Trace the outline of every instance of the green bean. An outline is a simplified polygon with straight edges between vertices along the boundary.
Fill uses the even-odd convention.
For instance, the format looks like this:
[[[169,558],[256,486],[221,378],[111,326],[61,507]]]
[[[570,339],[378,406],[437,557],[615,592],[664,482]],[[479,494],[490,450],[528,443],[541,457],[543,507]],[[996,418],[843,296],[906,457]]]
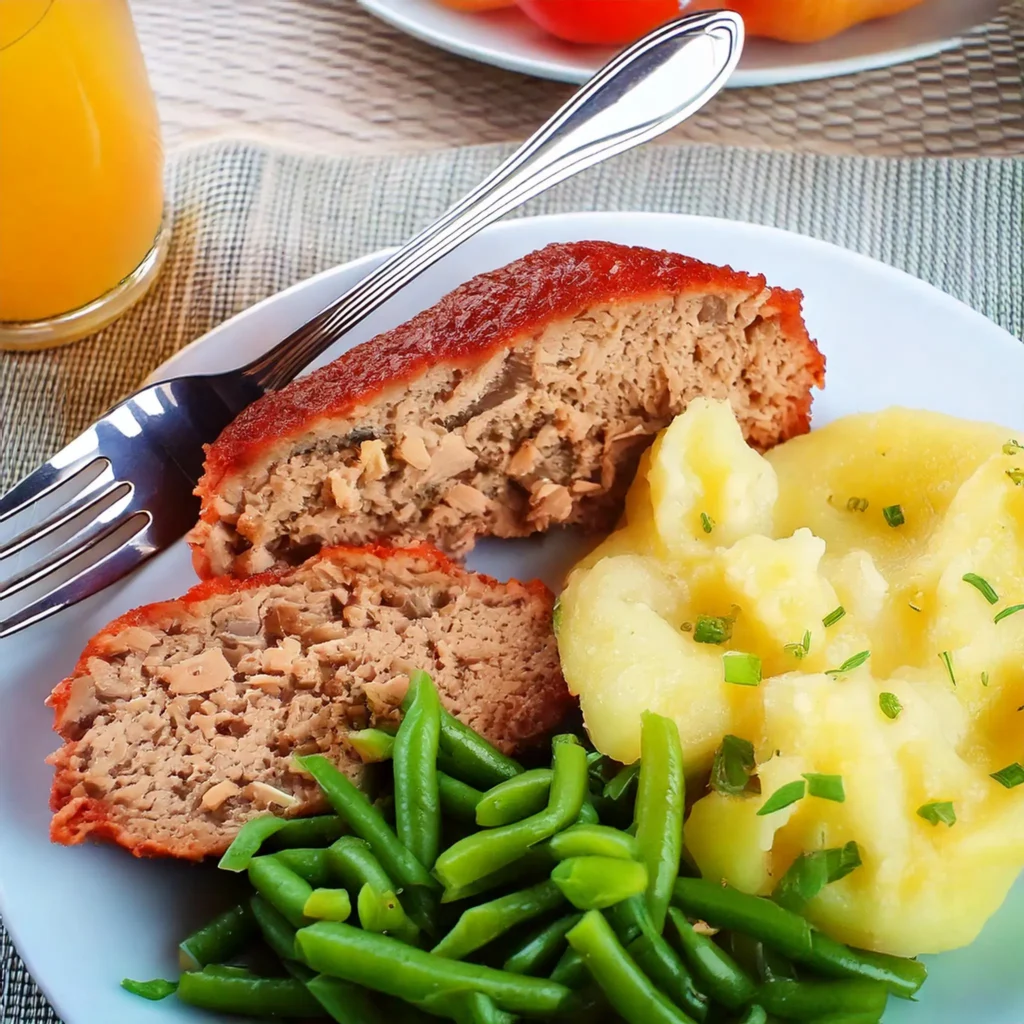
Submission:
[[[677,1005],[697,1021],[704,1021],[708,1015],[709,1000],[697,987],[687,967],[654,926],[643,899],[638,896],[625,901],[610,909],[608,919],[623,945],[648,977]]]
[[[389,934],[404,942],[415,944],[419,938],[419,930],[415,923],[408,917],[397,895],[391,890],[378,891],[371,883],[362,885],[357,898],[357,910],[360,924],[365,931]]]
[[[729,1009],[738,1009],[751,1001],[756,993],[755,985],[730,956],[707,936],[696,932],[683,913],[674,907],[670,907],[668,917],[673,927],[672,932],[684,957],[693,971],[699,986],[713,1001],[718,1002]]]
[[[516,883],[525,883],[535,879],[539,876],[548,876],[553,865],[553,860],[545,842],[530,849],[519,859],[466,885],[445,888],[441,898],[441,904],[447,904],[471,898],[494,889]]]
[[[330,882],[330,868],[326,850],[317,848],[308,849],[302,848],[280,850],[273,855],[278,861],[303,878],[312,886],[319,887],[327,886]]]
[[[241,904],[222,913],[194,932],[179,944],[179,963],[182,970],[193,970],[213,962],[222,962],[241,950],[257,933],[256,923],[247,904]]]
[[[589,973],[581,955],[575,949],[570,946],[563,953],[551,974],[550,979],[578,991],[589,982]]]
[[[331,1018],[340,1024],[379,1024],[382,1018],[369,993],[359,986],[321,974],[317,974],[304,983],[307,989]]]
[[[562,860],[552,871],[551,878],[572,905],[581,910],[599,910],[613,905],[645,891],[648,884],[648,871],[642,863],[607,857],[581,856]]]
[[[121,982],[121,987],[133,994],[151,1001],[159,1001],[166,998],[175,992],[178,986],[177,982],[161,979],[154,979],[147,981],[142,981],[124,978]]]
[[[432,950],[433,954],[460,960],[515,927],[561,907],[564,903],[564,898],[558,886],[551,881],[545,881],[533,887],[484,903],[465,911],[451,930]]]
[[[261,849],[271,852],[294,848],[324,848],[345,833],[347,827],[338,815],[318,815],[313,817],[289,819],[284,826],[266,839]]]
[[[483,793],[476,811],[476,823],[483,827],[496,827],[519,821],[540,811],[548,802],[552,776],[552,769],[540,768],[524,772],[495,786]]]
[[[461,822],[476,823],[476,807],[483,795],[481,791],[443,772],[439,772],[437,777],[442,813]]]
[[[436,884],[426,869],[402,843],[362,792],[321,754],[295,758],[300,767],[311,774],[320,786],[328,800],[357,836],[367,842],[384,868],[399,886],[421,886],[434,889]]]
[[[286,918],[261,896],[255,894],[250,901],[252,912],[266,943],[273,952],[284,961],[294,960],[296,956],[295,945],[295,930]]]
[[[812,1024],[879,1024],[880,1019],[878,1015],[873,1013],[838,1013],[814,1018]]]
[[[517,947],[505,961],[503,969],[509,972],[532,975],[539,975],[552,964],[565,948],[565,935],[580,920],[582,915],[578,913],[572,913],[554,920],[530,936],[527,940]]]
[[[235,872],[241,872],[247,870],[250,860],[259,850],[265,840],[285,827],[287,820],[271,814],[266,814],[251,819],[242,826],[218,863],[219,869]]]
[[[596,909],[585,913],[581,921],[566,934],[571,947],[579,953],[589,973],[601,989],[614,1009],[630,1024],[693,1024],[692,1019],[671,1003],[651,982],[622,947],[605,918]]]
[[[424,1001],[423,1007],[432,1013],[439,1013],[453,1020],[458,1024],[515,1024],[516,1016],[499,1009],[492,998],[481,993],[463,990],[451,993],[442,993]]]
[[[554,857],[559,860],[582,856],[595,856],[628,860],[639,860],[639,847],[636,839],[623,831],[599,824],[577,824],[555,835],[548,843],[548,847]]]
[[[503,1009],[529,1015],[555,1014],[567,1007],[572,995],[569,989],[547,980],[528,977],[436,956],[385,936],[366,932],[348,925],[334,922],[320,922],[299,931],[296,941],[304,961],[314,969],[416,1003],[442,991],[473,990],[489,996]]]
[[[438,695],[429,676],[424,671],[412,672],[407,695],[408,706],[394,742],[393,757],[396,822],[398,839],[426,869],[432,868],[440,849],[441,811],[437,774],[437,757],[439,744],[441,707]]]
[[[377,728],[369,728],[348,733],[346,738],[362,761],[366,763],[376,763],[392,759],[395,742],[395,736]]]
[[[302,911],[312,891],[311,886],[302,878],[279,861],[276,856],[269,855],[252,858],[248,871],[249,880],[255,889],[296,928],[301,927],[308,922]]]
[[[314,919],[342,921],[347,920],[351,913],[352,906],[349,894],[346,889],[320,888],[313,889],[304,906],[303,913],[307,918]]]
[[[253,978],[258,977],[249,970],[240,966],[223,964],[209,964],[202,968],[202,973],[209,975],[223,977],[242,977]]]
[[[446,773],[481,789],[486,789],[523,772],[522,766],[493,747],[486,739],[442,709],[440,725],[440,752],[439,765]]]
[[[583,804],[576,821],[576,825],[595,825],[600,824],[600,815],[589,794]]]
[[[767,1024],[768,1018],[767,1013],[763,1007],[757,1004],[754,1004],[750,1006],[742,1017],[738,1019],[737,1024]]]
[[[911,1000],[927,978],[927,968],[921,961],[855,949],[844,945],[815,930],[812,934],[812,946],[810,955],[803,958],[794,958],[822,973],[834,977],[860,978],[880,982],[895,996]]]
[[[646,710],[641,716],[641,755],[635,817],[637,827],[636,838],[641,860],[647,867],[648,877],[646,902],[656,930],[661,933],[677,876],[682,849],[685,790],[682,749],[677,726],[673,720]]]
[[[751,935],[797,961],[805,961],[811,952],[811,929],[805,919],[777,905],[766,898],[751,896],[708,879],[679,878],[674,886],[673,901],[691,916],[705,921],[714,926]]]
[[[888,997],[888,991],[882,983],[860,979],[836,981],[799,981],[782,979],[764,983],[758,991],[757,1000],[768,1012],[789,1020],[814,1021],[829,1014],[846,1013],[874,1014],[877,1021],[881,1019]]]
[[[226,976],[194,972],[186,972],[181,975],[176,996],[187,1004],[210,1010],[255,1017],[276,1016],[301,1018],[320,1017],[324,1015],[321,1006],[302,982],[291,978],[261,978],[254,976]]]
[[[554,772],[548,805],[545,810],[521,821],[472,835],[458,842],[440,855],[435,865],[435,873],[447,888],[463,887],[516,861],[534,845],[562,830],[575,821],[585,798],[587,783],[585,750],[573,739],[558,736],[553,740]]]

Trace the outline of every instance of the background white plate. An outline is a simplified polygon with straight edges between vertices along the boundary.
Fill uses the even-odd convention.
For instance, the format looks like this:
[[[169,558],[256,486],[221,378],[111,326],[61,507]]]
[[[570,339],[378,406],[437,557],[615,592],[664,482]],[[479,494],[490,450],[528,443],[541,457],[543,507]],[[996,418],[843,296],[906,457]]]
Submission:
[[[763,39],[748,39],[737,70],[728,83],[729,87],[763,86],[825,78],[916,60],[960,45],[962,33],[995,17],[1003,0],[927,0],[919,6],[895,16],[859,25],[833,38],[816,44],[794,45]],[[515,8],[472,14],[446,8],[432,0],[357,0],[370,11],[409,34],[441,48],[489,64],[543,78],[582,84],[614,54],[615,48],[569,44],[547,34]]]
[[[31,971],[67,1024],[209,1021],[173,999],[153,1004],[134,998],[117,987],[123,976],[143,979],[176,974],[176,944],[190,929],[232,901],[235,880],[210,868],[136,859],[111,846],[58,847],[48,843],[48,797],[52,774],[43,759],[58,745],[44,700],[54,684],[71,669],[88,637],[120,612],[141,603],[178,595],[194,582],[185,545],[179,542],[118,587],[0,644],[0,911]],[[857,254],[775,229],[698,217],[634,213],[590,213],[515,220],[491,228],[435,266],[350,335],[338,351],[406,319],[476,272],[496,267],[551,241],[596,238],[679,250],[712,262],[767,272],[771,283],[804,289],[807,324],[828,358],[829,387],[814,403],[815,425],[844,414],[902,403],[1020,427],[1020,380],[1024,378],[1024,346],[982,316],[920,281]],[[970,948],[930,960],[932,973],[918,1005],[892,1000],[886,1024],[1020,1024],[1024,1019],[1024,985],[1019,952],[1024,941],[1024,883]],[[161,375],[212,371],[238,365],[299,325],[380,261],[377,254],[310,279],[244,312],[183,351],[162,368]],[[573,554],[570,536],[553,533],[541,542],[485,542],[474,552],[469,565],[499,576],[541,574],[557,587],[562,568]]]

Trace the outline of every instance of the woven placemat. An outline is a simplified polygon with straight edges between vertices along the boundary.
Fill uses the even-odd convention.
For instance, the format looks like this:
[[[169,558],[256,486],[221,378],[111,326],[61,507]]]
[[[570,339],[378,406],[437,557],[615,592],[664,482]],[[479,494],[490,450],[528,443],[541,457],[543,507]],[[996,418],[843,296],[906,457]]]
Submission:
[[[237,134],[343,155],[521,140],[570,95],[573,87],[508,72],[435,49],[377,20],[351,0],[130,0],[170,145]],[[669,138],[727,145],[757,145],[806,152],[872,155],[1007,155],[1024,153],[1024,0],[1006,0],[1001,16],[969,33],[963,47],[910,63],[830,79],[755,89],[726,90]]]
[[[509,149],[491,146],[393,158],[340,158],[299,156],[241,143],[222,143],[182,152],[170,160],[168,186],[174,212],[172,249],[160,280],[148,297],[114,326],[72,347],[34,354],[0,354],[0,490],[66,442],[176,350],[258,299],[334,264],[403,240],[486,174]],[[533,202],[523,214],[596,209],[688,212],[776,225],[845,245],[920,276],[977,308],[1021,339],[1024,331],[1024,159],[916,160],[842,158],[708,147],[651,146],[585,173]],[[56,1020],[0,928],[0,1019],[6,1024],[52,1024]]]

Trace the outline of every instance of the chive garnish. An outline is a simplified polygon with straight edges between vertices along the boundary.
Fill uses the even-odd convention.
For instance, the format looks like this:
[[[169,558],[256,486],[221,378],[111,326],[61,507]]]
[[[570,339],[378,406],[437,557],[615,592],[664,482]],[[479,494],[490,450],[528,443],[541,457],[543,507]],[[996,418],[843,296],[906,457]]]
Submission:
[[[806,790],[805,780],[799,779],[783,785],[771,795],[760,809],[756,812],[757,816],[764,816],[782,809],[804,798]]]
[[[883,508],[883,516],[888,525],[895,528],[905,524],[904,514],[901,505],[896,504]]]
[[[719,645],[728,641],[732,637],[733,619],[726,617],[699,615],[694,626],[693,638],[695,642],[699,643]]]
[[[1024,470],[1016,467],[1005,471],[1010,480],[1016,485],[1019,486],[1024,482]]]
[[[848,511],[855,511],[862,512],[866,511],[869,506],[869,502],[867,499],[859,497],[850,497],[847,502],[846,507]]]
[[[705,534],[710,534],[714,528],[715,522],[706,512],[701,512],[700,516],[702,528]]]
[[[790,653],[799,660],[804,658],[809,652],[811,640],[811,634],[809,630],[806,630],[802,639],[800,642],[784,644],[784,651]]]
[[[952,654],[948,651],[941,651],[938,656],[943,663],[949,676],[951,682],[954,687],[957,687],[952,661]]]
[[[1011,789],[1024,784],[1024,765],[1018,762],[1015,762],[996,772],[993,773],[989,776],[1006,788]]]
[[[753,745],[750,741],[731,735],[726,735],[715,753],[710,780],[711,789],[726,795],[739,795],[751,789],[751,775],[756,765]]]
[[[822,619],[823,625],[827,628],[833,625],[844,617],[846,613],[845,608],[840,605]]]
[[[903,706],[898,698],[894,693],[888,692],[882,692],[879,696],[879,706],[883,714],[891,720],[895,720],[903,710]]]
[[[562,623],[562,611],[561,596],[555,600],[552,612],[552,631],[557,639]]]
[[[855,654],[842,663],[839,668],[827,670],[825,674],[835,676],[849,672],[864,664],[870,657],[870,651],[866,650]]]
[[[801,913],[805,905],[819,893],[825,886],[846,876],[862,864],[859,848],[855,841],[851,841],[840,847],[799,854],[772,893],[772,901],[796,913]]]
[[[936,801],[925,804],[918,808],[916,813],[934,826],[943,823],[950,827],[957,821],[953,804],[949,801]]]
[[[761,659],[756,655],[738,652],[726,652],[723,657],[724,681],[731,684],[750,686],[756,686],[760,684],[762,676],[762,670]]]
[[[963,575],[962,580],[976,588],[990,605],[998,604],[999,596],[989,582],[982,577],[972,572],[968,572]]]
[[[839,803],[845,802],[845,792],[842,777],[838,775],[834,775],[815,773],[804,773],[803,777],[807,783],[807,791],[809,796],[817,797]]]
[[[1003,619],[1024,609],[1024,604],[1017,604],[1003,609],[996,614],[993,621],[998,624]]]
[[[911,602],[908,602],[910,609],[919,613],[923,610],[918,606]]]
[[[1014,455],[1019,451],[1024,451],[1024,447],[1018,443],[1016,439],[1011,439],[1002,446],[1003,453],[1010,456]]]
[[[983,687],[987,687],[989,684],[989,675],[987,671],[981,671],[981,683]]]

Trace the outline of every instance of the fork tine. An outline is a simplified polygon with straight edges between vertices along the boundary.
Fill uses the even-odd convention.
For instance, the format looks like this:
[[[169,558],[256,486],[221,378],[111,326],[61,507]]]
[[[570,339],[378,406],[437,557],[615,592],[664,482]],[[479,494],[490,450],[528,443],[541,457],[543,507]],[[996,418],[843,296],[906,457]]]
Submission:
[[[99,508],[112,497],[122,497],[130,491],[131,485],[125,482],[114,481],[109,469],[103,472],[76,496],[72,501],[60,506],[54,514],[20,533],[4,543],[0,544],[0,561],[22,550],[31,544],[42,539],[88,511]]]
[[[53,550],[48,557],[31,565],[28,569],[5,580],[0,580],[0,601],[10,597],[47,576],[93,548],[99,543],[128,522],[133,515],[144,514],[150,518],[149,513],[141,510],[127,515],[123,514],[131,500],[132,489],[129,484],[126,493],[113,504],[101,511],[97,516],[65,542]]]
[[[4,521],[48,494],[96,462],[102,460],[109,468],[110,462],[102,456],[98,448],[98,436],[95,427],[91,427],[45,463],[24,478],[5,494],[0,497],[0,522]]]
[[[145,525],[122,545],[81,569],[63,583],[7,618],[0,620],[0,639],[10,636],[22,629],[41,621],[116,582],[160,549],[148,536],[151,520],[148,513],[136,513],[125,522],[134,518],[145,519]]]

